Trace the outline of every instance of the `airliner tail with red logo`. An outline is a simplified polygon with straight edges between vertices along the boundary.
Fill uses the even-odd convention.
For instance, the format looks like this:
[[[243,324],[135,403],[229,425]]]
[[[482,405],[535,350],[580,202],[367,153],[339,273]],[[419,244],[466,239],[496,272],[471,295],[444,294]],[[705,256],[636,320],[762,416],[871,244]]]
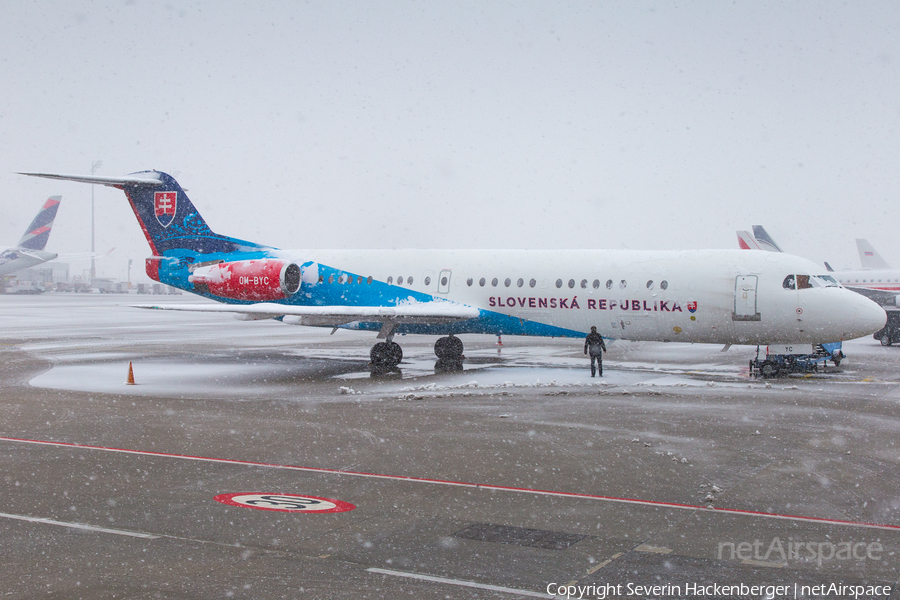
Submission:
[[[28,227],[16,246],[0,251],[0,276],[10,274],[19,270],[35,266],[56,258],[57,254],[44,251],[61,201],[61,196],[51,196],[44,203],[36,216]]]

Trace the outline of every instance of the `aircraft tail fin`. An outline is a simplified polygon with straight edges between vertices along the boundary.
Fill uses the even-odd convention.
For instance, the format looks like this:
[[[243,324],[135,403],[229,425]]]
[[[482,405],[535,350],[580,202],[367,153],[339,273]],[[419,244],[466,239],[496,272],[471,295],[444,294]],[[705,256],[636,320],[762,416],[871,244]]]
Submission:
[[[21,173],[26,175],[110,186],[123,190],[128,198],[134,213],[155,256],[178,256],[260,250],[270,247],[213,233],[176,180],[166,173],[152,170],[134,173],[123,177],[85,176],[36,173]]]
[[[48,241],[52,226],[56,216],[61,200],[61,196],[53,196],[48,198],[19,241],[17,247],[30,250],[44,250]]]
[[[749,232],[745,230],[735,232],[737,233],[738,244],[741,249],[761,249],[757,242]]]
[[[783,251],[774,240],[766,231],[762,225],[754,225],[752,228],[754,236],[761,249],[774,252],[783,252]]]
[[[826,260],[824,263],[824,265],[826,268],[827,272],[834,272],[834,270],[831,266]]]
[[[891,269],[890,265],[882,258],[868,241],[864,239],[856,239],[861,264],[864,269]]]

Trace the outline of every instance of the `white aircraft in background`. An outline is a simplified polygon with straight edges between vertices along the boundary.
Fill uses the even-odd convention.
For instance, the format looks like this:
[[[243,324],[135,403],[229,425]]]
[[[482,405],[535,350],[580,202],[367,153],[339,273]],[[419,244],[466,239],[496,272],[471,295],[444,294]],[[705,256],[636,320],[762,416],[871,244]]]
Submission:
[[[862,269],[835,271],[826,261],[824,264],[831,277],[847,288],[863,295],[882,305],[894,306],[900,291],[900,270],[891,268],[866,239],[856,239]],[[746,231],[737,231],[739,246],[744,249],[758,249],[776,252],[783,252],[761,225],[753,225],[753,235]]]
[[[150,278],[222,303],[149,307],[158,309],[233,313],[246,320],[275,318],[287,324],[374,331],[381,340],[369,352],[374,367],[394,368],[403,356],[394,334],[411,333],[439,336],[434,351],[441,360],[461,361],[464,346],[456,334],[469,333],[583,338],[592,325],[605,337],[632,340],[699,342],[723,344],[820,343],[863,337],[883,327],[886,312],[872,302],[835,284],[812,262],[792,255],[732,250],[662,251],[604,250],[284,250],[213,233],[175,179],[159,171],[145,171],[122,177],[79,176],[32,173],[28,175],[111,186],[124,190],[153,254],[145,263]]]
[[[57,254],[44,251],[61,201],[61,196],[52,196],[46,200],[16,246],[0,250],[0,276],[7,275],[19,270],[28,268],[57,258]]]
[[[866,239],[856,239],[862,269],[854,270],[832,271],[833,276],[844,286],[866,296],[883,305],[896,305],[898,295],[900,295],[900,269],[893,269],[878,253]],[[827,267],[831,270],[829,265],[825,263]]]

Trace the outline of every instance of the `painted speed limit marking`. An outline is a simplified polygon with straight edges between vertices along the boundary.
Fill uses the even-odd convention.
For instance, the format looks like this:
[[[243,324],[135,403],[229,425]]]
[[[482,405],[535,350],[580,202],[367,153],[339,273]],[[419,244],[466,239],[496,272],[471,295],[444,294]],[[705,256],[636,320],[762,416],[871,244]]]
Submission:
[[[350,503],[334,499],[304,496],[293,494],[252,493],[230,493],[215,496],[214,500],[227,505],[264,510],[298,513],[334,513],[354,510],[356,506]]]

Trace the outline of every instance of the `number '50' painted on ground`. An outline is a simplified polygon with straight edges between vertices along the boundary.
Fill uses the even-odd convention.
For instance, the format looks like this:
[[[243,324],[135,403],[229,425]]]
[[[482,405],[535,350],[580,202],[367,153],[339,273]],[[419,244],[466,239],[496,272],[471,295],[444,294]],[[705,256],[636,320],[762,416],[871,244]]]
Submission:
[[[334,499],[305,496],[292,494],[254,493],[230,493],[215,496],[214,500],[227,505],[273,511],[299,513],[334,513],[354,510],[356,506],[350,503]]]

